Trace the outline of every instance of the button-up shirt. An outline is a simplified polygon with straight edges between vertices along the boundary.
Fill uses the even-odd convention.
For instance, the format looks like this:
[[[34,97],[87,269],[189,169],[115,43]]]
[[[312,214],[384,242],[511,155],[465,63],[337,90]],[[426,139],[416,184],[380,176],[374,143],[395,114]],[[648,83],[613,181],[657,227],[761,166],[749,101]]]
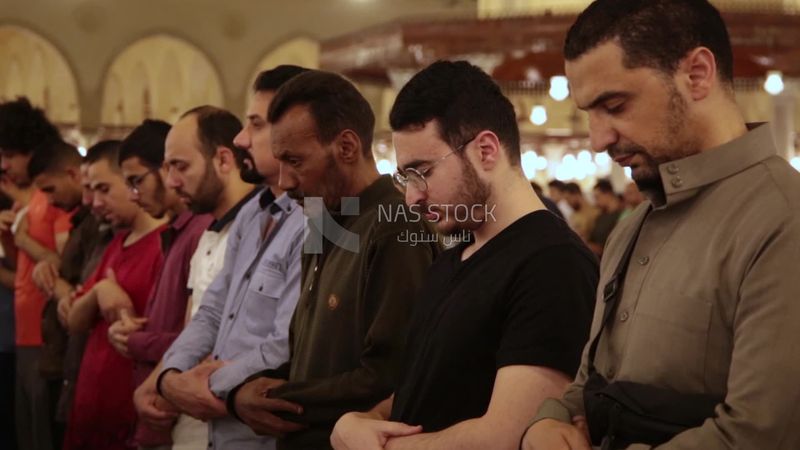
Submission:
[[[800,449],[797,404],[800,393],[800,326],[800,278],[796,275],[800,256],[800,175],[777,152],[769,126],[763,125],[722,146],[659,166],[666,201],[646,214],[651,202],[642,205],[611,234],[603,261],[591,337],[598,333],[603,312],[602,293],[640,223],[644,223],[634,248],[615,315],[602,332],[594,362],[599,373],[609,379],[638,382],[683,393],[704,393],[725,398],[716,408],[716,415],[701,426],[681,433],[658,449]],[[552,417],[567,422],[574,416],[583,414],[583,385],[587,378],[587,349],[575,382],[560,401],[547,400],[536,418]],[[630,449],[650,448],[635,443]]]
[[[144,315],[148,320],[141,329],[130,334],[127,343],[129,354],[135,363],[133,380],[136,387],[142,383],[150,374],[184,326],[189,293],[186,287],[191,257],[194,253],[201,235],[214,218],[208,214],[198,215],[185,211],[175,217],[161,235],[161,243],[164,254],[163,268],[159,274],[151,292]],[[134,439],[139,445],[147,447],[167,444],[171,442],[169,432],[155,430],[139,421]]]
[[[215,278],[224,265],[226,247],[231,225],[244,205],[261,192],[262,188],[255,188],[219,219],[214,221],[202,235],[198,243],[197,248],[191,260],[189,276],[187,286],[191,294],[192,303],[190,307],[190,317],[194,316],[199,307],[205,291]]]
[[[165,355],[163,368],[167,369],[189,370],[210,355],[216,360],[228,361],[226,365],[213,373],[210,379],[210,390],[224,400],[229,391],[251,375],[265,369],[277,367],[289,359],[288,327],[299,296],[304,218],[301,208],[285,194],[276,199],[267,189],[261,196],[254,198],[243,207],[230,229],[223,268],[205,292],[199,310]],[[220,449],[257,449],[274,448],[274,438],[258,436],[245,425],[230,416],[211,421],[210,446]]]

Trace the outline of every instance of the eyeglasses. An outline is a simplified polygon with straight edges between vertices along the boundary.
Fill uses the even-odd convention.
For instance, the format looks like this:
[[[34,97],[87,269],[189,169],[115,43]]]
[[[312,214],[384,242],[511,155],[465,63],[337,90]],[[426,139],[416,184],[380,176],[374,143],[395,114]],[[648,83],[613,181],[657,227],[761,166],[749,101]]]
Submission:
[[[140,175],[128,177],[125,181],[127,187],[129,191],[136,195],[140,194],[139,190],[145,178],[149,175],[155,172],[158,169],[151,169]]]
[[[457,147],[452,151],[438,159],[430,163],[428,167],[422,170],[414,168],[408,168],[404,170],[398,170],[393,176],[393,180],[395,184],[401,192],[405,192],[409,184],[413,185],[416,189],[422,192],[427,192],[428,186],[426,176],[435,166],[448,157],[463,150],[466,146],[477,138],[477,134],[473,137]]]

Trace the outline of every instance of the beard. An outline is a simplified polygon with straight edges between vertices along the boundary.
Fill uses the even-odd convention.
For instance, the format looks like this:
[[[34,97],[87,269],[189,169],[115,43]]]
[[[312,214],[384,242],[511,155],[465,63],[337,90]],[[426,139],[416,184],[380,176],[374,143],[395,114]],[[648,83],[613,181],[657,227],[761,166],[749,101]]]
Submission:
[[[297,188],[286,191],[287,195],[296,201],[303,206],[306,197],[315,197],[322,198],[325,208],[333,214],[340,214],[341,201],[346,191],[347,182],[347,178],[337,164],[333,156],[329,154],[326,159],[325,166],[321,175],[317,181],[319,189],[318,194],[310,194],[299,188]]]
[[[205,214],[213,212],[219,204],[220,197],[224,189],[224,185],[217,175],[212,169],[212,164],[207,159],[205,168],[205,172],[202,180],[195,195],[190,198],[189,209],[196,214]]]
[[[241,150],[243,153],[241,162],[240,177],[244,182],[257,185],[265,182],[265,177],[258,172],[254,160],[248,151]]]
[[[449,204],[454,207],[460,205],[466,206],[470,212],[466,220],[456,220],[452,207],[447,221],[441,221],[437,223],[437,227],[442,234],[452,235],[477,229],[484,223],[487,204],[492,192],[491,187],[479,177],[477,171],[466,158],[459,155],[462,168],[462,178],[458,196]],[[431,208],[439,214],[440,218],[445,216],[444,212]],[[423,205],[423,209],[428,210],[429,205]]]
[[[680,94],[672,80],[666,81],[669,94],[665,124],[658,134],[658,144],[646,148],[640,145],[619,143],[609,146],[607,150],[609,155],[613,158],[618,155],[623,154],[637,155],[644,161],[632,171],[632,178],[641,192],[649,197],[660,200],[665,198],[662,178],[658,167],[662,164],[684,158],[701,152],[696,138],[692,138],[686,125],[688,104]]]

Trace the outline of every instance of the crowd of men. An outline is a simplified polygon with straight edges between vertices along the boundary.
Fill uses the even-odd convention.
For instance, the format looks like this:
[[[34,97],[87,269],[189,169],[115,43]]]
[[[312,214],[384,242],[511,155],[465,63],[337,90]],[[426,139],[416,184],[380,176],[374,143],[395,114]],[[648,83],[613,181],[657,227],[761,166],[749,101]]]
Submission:
[[[352,83],[337,74],[285,65],[262,72],[253,85],[244,126],[232,113],[209,105],[190,109],[173,124],[147,119],[121,141],[106,140],[89,147],[84,158],[26,98],[0,103],[0,155],[2,162],[0,301],[1,448],[26,450],[231,449],[591,449],[800,449],[800,416],[796,415],[800,353],[800,280],[792,274],[800,255],[800,175],[777,154],[769,125],[747,124],[733,98],[731,46],[722,17],[706,0],[596,0],[577,18],[565,41],[566,70],[575,104],[589,114],[592,147],[631,169],[635,186],[620,199],[606,180],[596,183],[592,207],[575,184],[550,184],[551,201],[536,194],[520,167],[520,138],[513,106],[487,74],[467,62],[436,62],[415,75],[399,92],[390,114],[398,171],[392,177],[378,174],[372,152],[374,112]],[[409,234],[460,235],[465,238],[445,250],[435,238],[408,242]],[[450,213],[458,205],[471,212],[464,217]]]

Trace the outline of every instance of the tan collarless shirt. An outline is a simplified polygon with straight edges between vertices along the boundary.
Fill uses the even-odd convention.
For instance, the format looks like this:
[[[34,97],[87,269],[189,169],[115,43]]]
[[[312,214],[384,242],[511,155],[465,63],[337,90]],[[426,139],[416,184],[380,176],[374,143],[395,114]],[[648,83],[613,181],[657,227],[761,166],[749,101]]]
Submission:
[[[726,145],[659,166],[667,201],[648,213],[629,265],[619,306],[600,339],[595,362],[598,371],[610,381],[623,379],[686,393],[707,393],[726,398],[716,409],[716,417],[675,437],[658,449],[731,449],[754,450],[800,449],[800,242],[800,174],[778,155],[769,125],[760,125]],[[596,335],[603,312],[602,290],[618,265],[626,246],[651,204],[646,201],[618,226],[609,239],[603,261],[591,337]],[[537,419],[549,417],[568,422],[572,416],[583,415],[583,385],[587,377],[587,345],[576,381],[561,400],[548,400],[541,406]],[[637,443],[628,449],[651,448]]]

